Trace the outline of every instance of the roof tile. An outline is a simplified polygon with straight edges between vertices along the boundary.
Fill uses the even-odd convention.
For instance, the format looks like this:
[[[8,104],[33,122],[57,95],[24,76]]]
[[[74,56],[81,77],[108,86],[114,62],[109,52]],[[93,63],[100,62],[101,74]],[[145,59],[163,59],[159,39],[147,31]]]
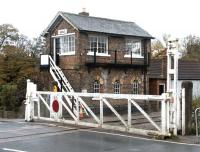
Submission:
[[[124,35],[131,36],[144,37],[153,38],[151,35],[136,24],[133,22],[129,22],[116,20],[110,19],[102,18],[87,16],[79,15],[70,13],[62,12],[60,13],[65,17],[76,27],[80,30],[86,31],[97,32],[112,34]]]

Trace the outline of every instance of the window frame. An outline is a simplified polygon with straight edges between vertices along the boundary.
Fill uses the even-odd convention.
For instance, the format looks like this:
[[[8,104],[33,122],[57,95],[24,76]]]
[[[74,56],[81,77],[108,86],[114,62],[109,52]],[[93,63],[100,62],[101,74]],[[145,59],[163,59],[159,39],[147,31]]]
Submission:
[[[94,55],[94,51],[92,51],[92,49],[96,49],[96,56],[110,56],[108,53],[108,36],[100,35],[89,35],[88,38],[89,51],[88,51],[87,55],[92,55],[92,56]],[[100,52],[99,50],[100,48],[104,48],[105,50],[104,52]],[[105,47],[101,47],[98,45],[103,44],[105,45]],[[95,45],[93,48],[92,43],[96,43],[96,47]],[[92,41],[92,39],[96,39],[96,41]],[[99,43],[100,41],[102,42],[100,43]],[[102,41],[100,40],[104,40]]]
[[[97,80],[95,80],[93,84],[93,92],[96,93],[100,93],[101,86],[99,81]],[[98,91],[97,92],[97,90],[98,90]]]
[[[131,56],[131,51],[132,53],[132,58],[144,58],[144,56],[142,54],[142,40],[140,39],[130,38],[126,38],[125,41],[125,53],[124,57],[126,57],[130,58]],[[139,53],[135,53],[137,48],[138,50],[139,48]],[[131,46],[128,46],[129,45]],[[130,49],[132,50],[129,50]]]
[[[132,84],[133,89],[132,87],[133,91],[132,89],[133,93],[134,94],[140,94],[140,84],[138,80],[134,80]]]
[[[69,33],[67,34],[60,35],[54,36],[51,37],[54,38],[54,43],[55,47],[54,47],[56,50],[57,53],[58,51],[60,56],[65,55],[75,55],[76,44],[75,40],[76,42],[75,37],[75,33]],[[61,38],[67,38],[67,44],[64,45],[66,45],[65,47],[61,46],[61,45],[65,44],[61,42]],[[67,50],[68,51],[64,50],[66,51],[62,51],[62,47],[65,48],[66,46]],[[73,38],[73,40],[70,40],[70,38]],[[58,42],[59,40],[59,44]]]
[[[119,80],[116,80],[114,83],[114,94],[120,94],[121,92],[121,84]]]

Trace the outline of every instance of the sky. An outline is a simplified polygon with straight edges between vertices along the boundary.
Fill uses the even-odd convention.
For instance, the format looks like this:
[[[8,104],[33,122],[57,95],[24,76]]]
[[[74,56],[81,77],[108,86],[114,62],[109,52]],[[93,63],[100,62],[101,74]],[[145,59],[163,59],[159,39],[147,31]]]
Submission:
[[[200,0],[0,0],[1,7],[0,8],[0,25],[6,23],[11,24],[18,29],[20,33],[25,35],[31,38],[38,37],[42,32],[47,27],[58,11],[63,11],[77,14],[85,8],[87,12],[89,12],[91,17],[92,16],[115,19],[134,22],[151,34],[154,38],[162,39],[163,34],[171,34],[172,36],[180,39],[192,34],[193,35],[200,36]]]

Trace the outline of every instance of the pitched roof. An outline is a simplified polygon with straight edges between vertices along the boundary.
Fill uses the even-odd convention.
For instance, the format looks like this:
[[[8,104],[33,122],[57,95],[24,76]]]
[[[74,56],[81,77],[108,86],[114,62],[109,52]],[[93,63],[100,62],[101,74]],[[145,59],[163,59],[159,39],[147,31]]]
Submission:
[[[179,60],[178,69],[178,79],[181,80],[200,80],[200,62],[196,61],[193,61]],[[167,65],[166,58],[164,59],[152,59],[150,65],[149,70],[150,74],[150,78],[162,79],[166,79],[167,75]]]
[[[80,15],[69,13],[63,12],[59,12],[47,28],[44,32],[47,32],[59,16],[62,16],[65,20],[69,22],[76,28],[81,31],[99,32],[102,33],[115,34],[119,35],[132,36],[140,37],[153,38],[150,34],[137,25],[136,23],[110,19],[95,17]]]

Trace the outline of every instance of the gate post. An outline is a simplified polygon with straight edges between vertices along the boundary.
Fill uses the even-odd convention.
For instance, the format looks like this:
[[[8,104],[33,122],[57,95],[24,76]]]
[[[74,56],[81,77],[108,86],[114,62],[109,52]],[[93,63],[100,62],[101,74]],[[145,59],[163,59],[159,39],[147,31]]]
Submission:
[[[169,119],[170,123],[170,128],[174,135],[177,135],[177,130],[179,129],[180,125],[179,121],[180,119],[180,110],[178,94],[177,90],[178,88],[178,53],[178,39],[172,39],[168,41],[167,58],[167,92],[171,94],[170,95],[171,99],[169,111],[170,109],[170,115]]]
[[[168,101],[169,103],[168,99],[167,101],[168,95],[167,93],[163,93],[162,96],[163,98],[161,102],[161,126],[162,134],[164,135],[169,134],[169,117],[168,119],[169,115]]]
[[[29,121],[27,122],[33,121],[34,113],[33,93],[36,93],[34,92],[38,89],[37,88],[36,84],[35,84],[28,79],[27,82],[27,88],[26,97],[25,106],[26,104],[25,109],[25,121]]]
[[[182,135],[189,135],[192,127],[192,93],[193,83],[189,81],[184,81],[182,84],[182,90],[185,90],[183,91],[182,92]]]

